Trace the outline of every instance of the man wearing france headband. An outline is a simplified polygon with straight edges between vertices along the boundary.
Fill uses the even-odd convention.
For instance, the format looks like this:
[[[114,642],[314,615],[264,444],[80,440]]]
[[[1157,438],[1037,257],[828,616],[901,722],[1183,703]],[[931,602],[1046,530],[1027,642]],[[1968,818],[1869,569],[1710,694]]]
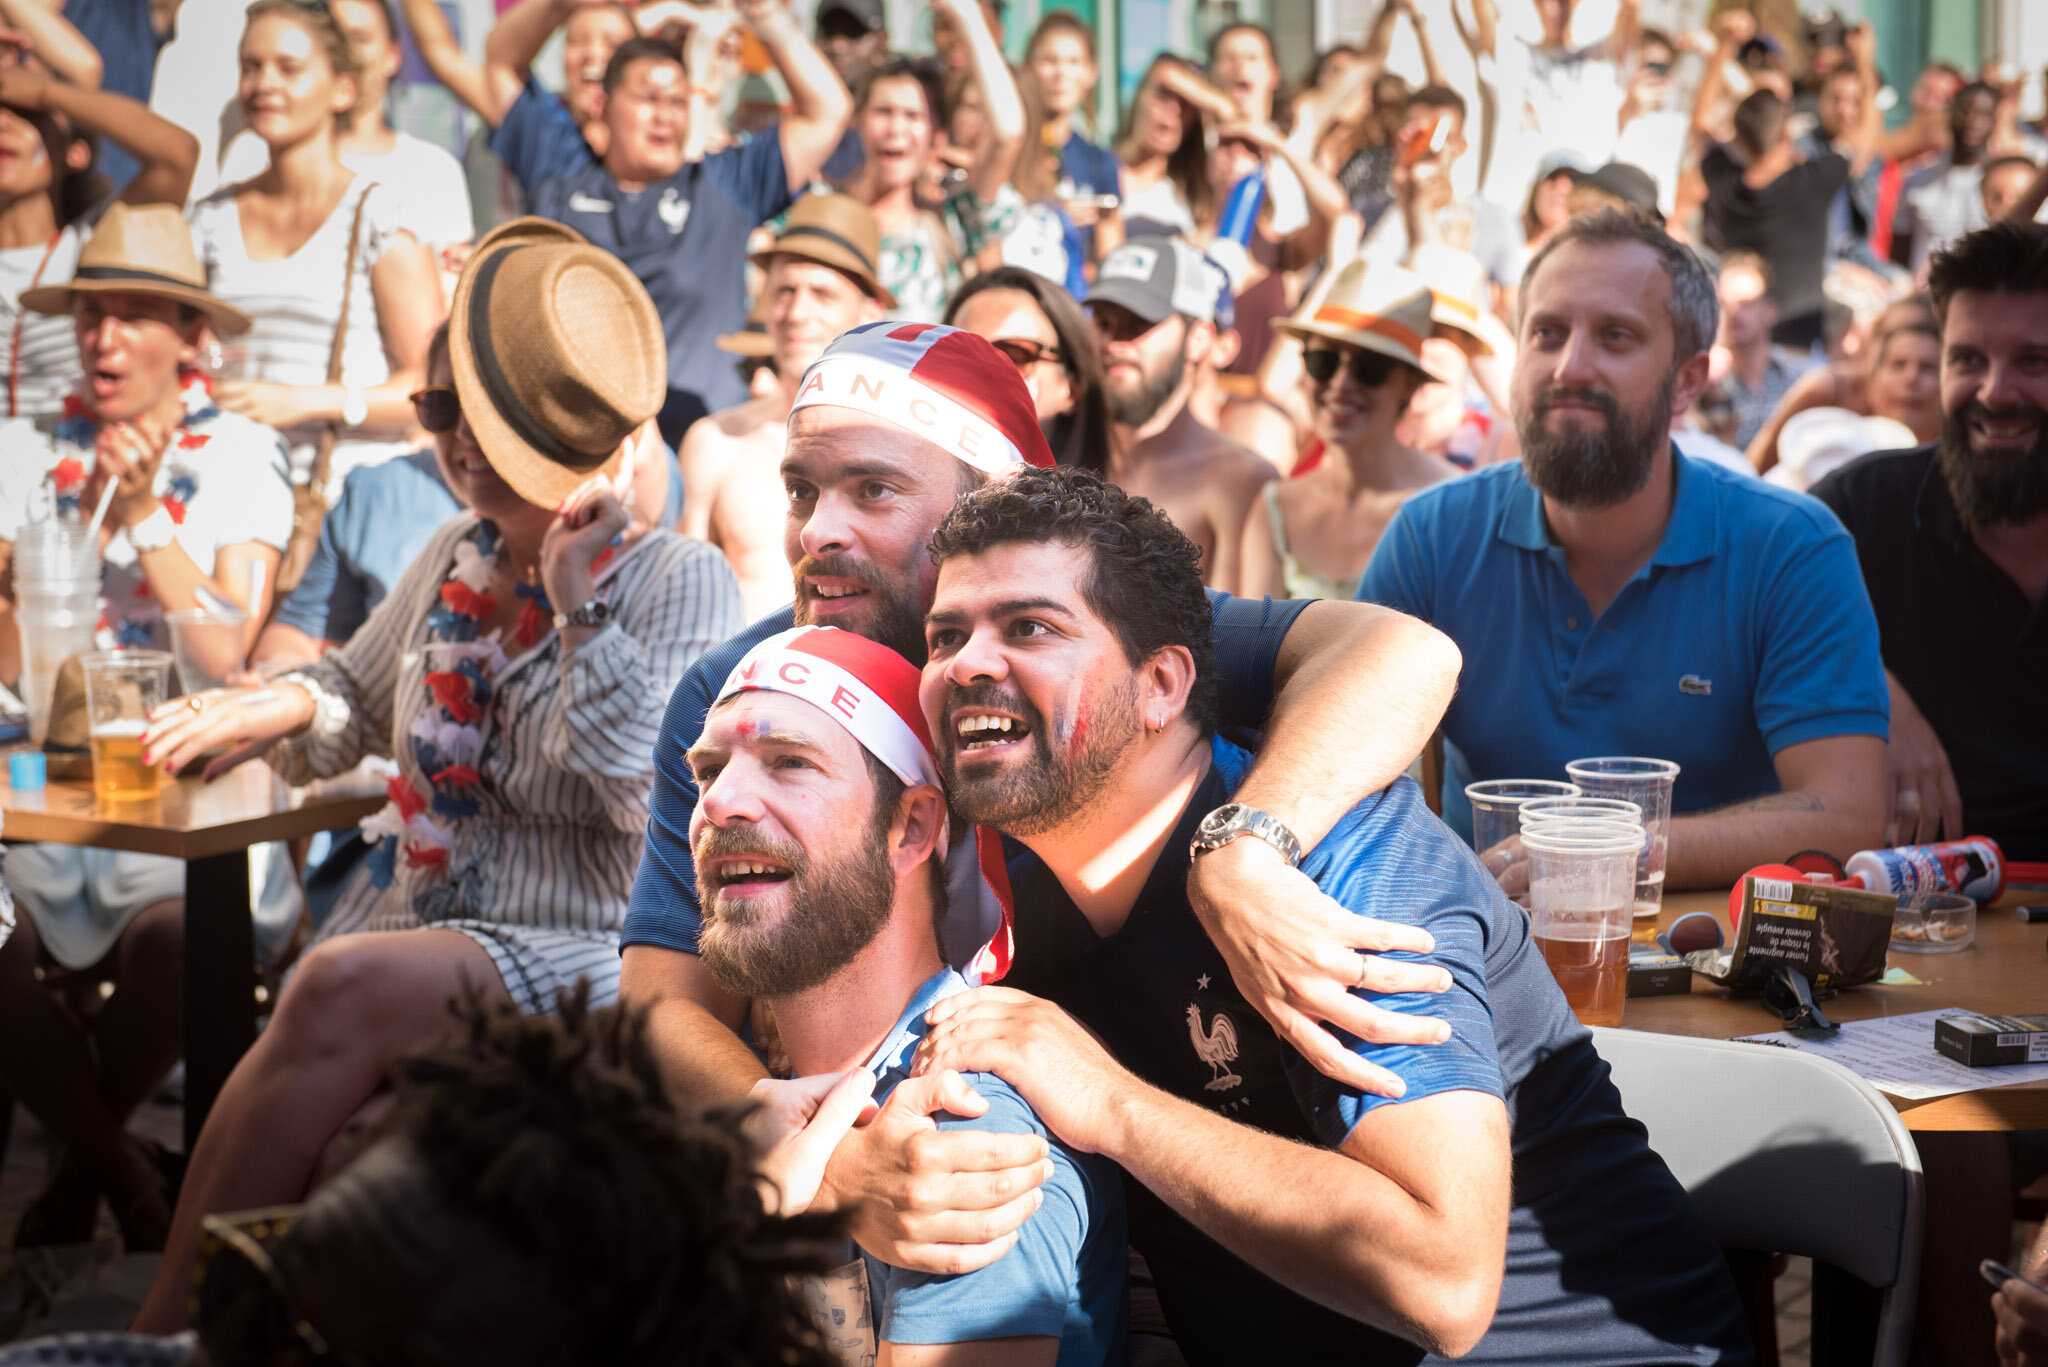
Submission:
[[[703,964],[726,991],[767,1004],[789,1063],[816,1088],[868,1089],[881,1101],[904,1079],[931,1005],[968,985],[941,957],[937,931],[948,901],[942,869],[949,820],[936,755],[918,700],[919,670],[893,651],[861,636],[827,628],[795,628],[756,644],[727,678],[687,759],[701,791],[690,827],[704,918],[699,944]],[[868,1254],[827,1278],[821,1292],[833,1307],[856,1312],[824,1317],[847,1360],[872,1361],[878,1342],[924,1345],[931,1361],[1099,1364],[1120,1356],[1125,1333],[1123,1283],[1127,1235],[1116,1168],[1053,1143],[1044,1201],[1018,1231],[1015,1255],[961,1275],[936,1277],[904,1271]],[[1045,1127],[1007,1084],[990,1074],[972,1074],[940,1127],[1045,1138]],[[782,1193],[787,1208],[806,1193]]]
[[[731,672],[761,642],[798,626],[839,626],[921,663],[937,571],[927,551],[932,534],[962,492],[1050,458],[1024,378],[1004,354],[974,333],[938,325],[881,322],[842,334],[801,379],[779,471],[789,498],[784,537],[795,602],[702,656],[671,697],[657,749],[645,847],[623,933],[622,1000],[650,1013],[650,1035],[674,1095],[704,1104],[742,1099],[764,1077],[762,1062],[740,1037],[751,1003],[716,980],[699,957],[703,918],[689,832],[699,793],[686,760]],[[1397,777],[1426,742],[1454,687],[1458,663],[1446,640],[1406,618],[1362,604],[1246,601],[1211,594],[1224,724],[1265,728],[1264,743],[1239,795],[1312,844],[1348,806]],[[1300,1050],[1343,1070],[1350,1055],[1323,1022],[1372,1041],[1422,1043],[1413,1017],[1397,1017],[1348,990],[1363,981],[1378,991],[1430,991],[1443,977],[1438,968],[1374,954],[1431,947],[1408,929],[1341,915],[1268,843],[1246,838],[1200,862],[1189,888],[1245,982],[1246,997]],[[1033,1136],[934,1134],[931,1113],[960,1110],[945,1083],[921,1077],[899,1087],[873,1123],[855,1129],[835,1151],[820,1200],[844,1210],[861,1245],[899,1266],[954,1273],[998,1259],[1035,1205],[1045,1146]],[[950,911],[938,938],[946,962],[989,981],[1000,977],[1003,923],[993,835],[953,828],[948,855]]]

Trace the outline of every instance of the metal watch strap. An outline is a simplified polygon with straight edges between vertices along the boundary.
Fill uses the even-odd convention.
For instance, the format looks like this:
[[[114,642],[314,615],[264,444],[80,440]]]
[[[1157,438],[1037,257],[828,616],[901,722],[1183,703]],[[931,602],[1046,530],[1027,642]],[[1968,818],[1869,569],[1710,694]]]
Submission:
[[[1216,809],[1204,818],[1191,845],[1191,857],[1208,850],[1220,848],[1238,837],[1248,835],[1261,839],[1270,845],[1293,867],[1299,867],[1303,853],[1299,840],[1286,825],[1268,813],[1239,803],[1230,803]]]
[[[602,627],[612,620],[611,606],[602,600],[593,598],[565,613],[558,613],[553,621],[557,630],[573,627]]]

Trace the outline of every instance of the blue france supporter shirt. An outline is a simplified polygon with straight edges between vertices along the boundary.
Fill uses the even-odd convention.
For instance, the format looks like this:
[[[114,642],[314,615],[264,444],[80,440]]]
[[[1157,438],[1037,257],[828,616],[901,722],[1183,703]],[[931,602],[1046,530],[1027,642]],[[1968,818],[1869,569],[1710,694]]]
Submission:
[[[1469,840],[1472,821],[1464,784],[1494,778],[1562,778],[1568,761],[1600,755],[1648,755],[1678,762],[1673,811],[1701,811],[1779,790],[1771,756],[1793,743],[1846,734],[1887,736],[1888,708],[1876,623],[1849,536],[1828,508],[1811,498],[1675,453],[1675,499],[1666,532],[1654,556],[1595,621],[1549,535],[1540,495],[1517,462],[1498,465],[1417,493],[1397,512],[1366,570],[1357,597],[1416,615],[1451,636],[1465,656],[1458,691],[1445,716],[1444,819]]]
[[[353,635],[418,555],[435,530],[463,509],[442,481],[433,451],[421,450],[355,469],[347,475],[339,501],[325,516],[313,556],[297,586],[277,611],[276,620],[315,638],[344,643]]]
[[[658,742],[645,848],[630,898],[622,945],[647,944],[696,954],[702,913],[689,843],[689,823],[699,796],[684,755],[700,736],[710,708],[726,678],[755,644],[794,626],[794,607],[783,607],[699,659],[677,686],[667,706]],[[1221,714],[1228,725],[1261,726],[1273,699],[1273,681],[1281,643],[1307,600],[1240,599],[1210,591]],[[948,943],[942,946],[950,963],[961,964],[980,945]]]
[[[717,336],[742,330],[746,321],[745,271],[747,237],[753,228],[784,210],[792,198],[778,130],[771,126],[749,142],[685,165],[673,176],[637,191],[624,191],[600,163],[542,181],[530,195],[532,212],[565,224],[624,261],[645,286],[662,320],[667,350],[669,394],[659,419],[663,436],[673,447],[689,424],[709,412],[737,405],[749,396],[732,357],[716,349]]]
[[[536,190],[543,182],[557,177],[580,174],[599,164],[571,113],[559,97],[543,88],[530,76],[489,141],[490,148],[519,183],[530,207]]]
[[[1039,1135],[1048,1139],[1053,1173],[1040,1189],[1045,1200],[1019,1231],[1017,1245],[990,1266],[968,1274],[942,1276],[902,1270],[864,1253],[877,1340],[900,1344],[949,1344],[1018,1336],[1046,1336],[1059,1339],[1058,1367],[1092,1367],[1123,1363],[1127,1324],[1126,1263],[1128,1240],[1119,1170],[1102,1157],[1075,1152],[1058,1143],[1013,1087],[991,1073],[963,1075],[989,1109],[975,1119],[940,1114],[938,1128]],[[927,982],[911,1001],[875,1062],[878,1104],[905,1078],[917,1044],[928,1033],[923,1015],[939,998],[967,989],[959,974],[948,968]]]
[[[1375,995],[1378,1006],[1448,1020],[1452,1038],[1439,1046],[1372,1045],[1344,1036],[1355,1053],[1401,1076],[1408,1089],[1403,1102],[1362,1094],[1315,1072],[1246,1001],[1186,901],[1189,843],[1202,816],[1230,799],[1252,763],[1247,751],[1214,737],[1210,770],[1193,794],[1120,930],[1100,938],[1050,871],[1028,852],[1009,865],[1017,912],[1016,959],[1003,985],[1048,998],[1068,1010],[1144,1081],[1234,1120],[1297,1141],[1335,1149],[1372,1110],[1460,1090],[1503,1098],[1510,1122],[1513,1187],[1503,1288],[1493,1325],[1465,1363],[1669,1364],[1749,1362],[1745,1324],[1723,1257],[1638,1123],[1625,1116],[1607,1070],[1543,962],[1524,912],[1508,901],[1471,851],[1425,808],[1416,785],[1404,779],[1353,807],[1300,865],[1323,892],[1357,915],[1427,928],[1453,984],[1444,994]],[[1225,1250],[1138,1183],[1126,1180],[1132,1243],[1145,1256],[1178,1346],[1191,1364],[1436,1363],[1414,1346],[1298,1296]]]

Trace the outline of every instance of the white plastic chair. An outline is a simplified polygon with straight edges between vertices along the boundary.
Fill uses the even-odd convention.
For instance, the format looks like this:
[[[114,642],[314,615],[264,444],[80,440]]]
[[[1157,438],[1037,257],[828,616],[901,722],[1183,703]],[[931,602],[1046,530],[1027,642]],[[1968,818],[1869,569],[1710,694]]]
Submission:
[[[1918,1150],[1895,1108],[1869,1083],[1835,1062],[1790,1049],[1595,1027],[1594,1046],[1610,1066],[1626,1112],[1647,1127],[1651,1144],[1693,1199],[1714,1237],[1724,1248],[1807,1256],[1840,1268],[1883,1293],[1874,1367],[1904,1367],[1910,1345],[1921,1250],[1924,1192]]]

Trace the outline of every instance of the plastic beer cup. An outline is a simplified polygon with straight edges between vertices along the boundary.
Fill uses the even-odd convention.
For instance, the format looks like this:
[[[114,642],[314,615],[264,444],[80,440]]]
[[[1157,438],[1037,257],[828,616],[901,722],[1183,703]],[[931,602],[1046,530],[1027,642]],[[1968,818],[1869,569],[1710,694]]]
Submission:
[[[1543,823],[1521,834],[1529,858],[1532,927],[1536,943],[1578,1020],[1589,1025],[1620,1026],[1623,1017],[1637,859],[1646,839],[1642,828],[1611,822]]]
[[[1577,760],[1566,765],[1567,774],[1587,795],[1633,801],[1641,808],[1643,825],[1650,838],[1639,860],[1634,901],[1634,937],[1640,942],[1654,942],[1665,876],[1673,787],[1680,768],[1675,762],[1647,757],[1602,757]]]
[[[149,714],[168,698],[172,655],[151,649],[88,653],[81,657],[86,683],[90,744],[96,797],[107,802],[153,799],[158,793],[162,771],[142,762],[142,738]]]

